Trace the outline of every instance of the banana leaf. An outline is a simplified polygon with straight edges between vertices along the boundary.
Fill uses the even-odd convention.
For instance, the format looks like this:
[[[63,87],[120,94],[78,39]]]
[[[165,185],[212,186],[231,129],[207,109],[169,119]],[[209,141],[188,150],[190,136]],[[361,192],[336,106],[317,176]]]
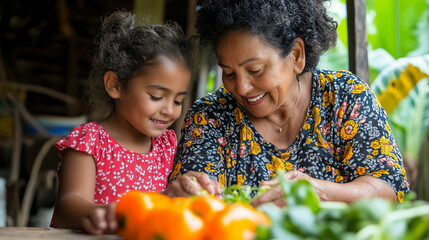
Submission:
[[[388,110],[388,120],[394,134],[398,147],[405,158],[416,161],[419,155],[423,139],[428,134],[429,126],[429,54],[411,58],[402,58],[381,72],[371,85],[372,89],[377,96],[381,96],[380,101]]]

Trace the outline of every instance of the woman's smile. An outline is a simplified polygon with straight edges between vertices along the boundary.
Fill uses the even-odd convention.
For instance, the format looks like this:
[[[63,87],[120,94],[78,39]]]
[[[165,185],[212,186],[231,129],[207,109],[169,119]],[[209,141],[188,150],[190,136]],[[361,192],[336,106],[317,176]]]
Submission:
[[[245,98],[250,106],[251,104],[252,106],[257,105],[262,102],[266,94],[267,93],[264,93],[260,95],[255,97],[245,97]]]

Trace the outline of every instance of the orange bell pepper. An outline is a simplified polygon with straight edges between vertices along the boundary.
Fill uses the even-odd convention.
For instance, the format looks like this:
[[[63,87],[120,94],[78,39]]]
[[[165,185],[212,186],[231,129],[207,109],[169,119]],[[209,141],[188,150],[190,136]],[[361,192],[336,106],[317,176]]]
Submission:
[[[209,222],[211,218],[215,213],[223,210],[227,205],[224,201],[211,195],[201,195],[203,196],[198,196],[194,199],[192,201],[190,205],[190,209],[199,216],[203,218],[204,222]]]
[[[155,208],[150,211],[147,217],[141,225],[137,240],[153,240],[157,239],[168,240],[202,240],[203,228],[204,224],[202,218],[201,218],[189,209],[192,200],[188,198],[178,197],[172,199],[169,208]]]
[[[149,212],[154,209],[163,208],[170,206],[171,200],[168,196],[155,192],[143,192],[136,190],[132,190],[121,196],[118,200],[115,211],[116,211],[116,217],[118,220],[119,225],[118,228],[118,235],[122,237],[126,240],[133,240],[137,238],[138,233],[141,229],[141,225],[148,215]]]
[[[224,210],[217,212],[205,226],[205,239],[212,240],[249,240],[255,238],[255,233],[256,227],[260,224],[267,225],[271,224],[269,218],[262,212],[255,209],[244,203],[237,202],[227,206]]]

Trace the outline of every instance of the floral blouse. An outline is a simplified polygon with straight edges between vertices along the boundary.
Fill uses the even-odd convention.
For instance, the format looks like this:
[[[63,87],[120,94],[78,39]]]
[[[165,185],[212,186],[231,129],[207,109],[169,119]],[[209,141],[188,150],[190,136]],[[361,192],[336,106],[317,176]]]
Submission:
[[[281,149],[266,140],[256,131],[248,117],[245,110],[223,86],[195,102],[186,115],[174,165],[169,181],[173,181],[188,171],[204,172],[224,186],[234,184],[258,187],[261,181],[265,181],[275,176],[277,168],[285,171],[296,170],[301,171],[314,178],[340,183],[350,182],[363,175],[368,175],[384,180],[395,190],[398,200],[402,202],[405,193],[409,192],[409,185],[403,165],[401,154],[398,149],[393,135],[387,121],[386,113],[369,87],[358,77],[347,71],[333,71],[317,69],[313,72],[313,82],[312,97],[305,121],[297,137],[291,145],[285,149]]]

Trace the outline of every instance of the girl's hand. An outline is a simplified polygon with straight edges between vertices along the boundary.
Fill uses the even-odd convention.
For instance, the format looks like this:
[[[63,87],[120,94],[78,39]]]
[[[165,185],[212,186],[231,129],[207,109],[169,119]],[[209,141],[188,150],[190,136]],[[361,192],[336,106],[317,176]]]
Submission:
[[[171,197],[186,197],[194,195],[198,195],[203,190],[207,191],[210,195],[211,194],[215,196],[220,196],[221,190],[221,185],[216,181],[210,179],[206,173],[198,172],[187,172],[175,181],[170,183],[167,187],[163,193]]]
[[[261,195],[255,198],[250,204],[255,207],[268,203],[272,203],[279,207],[286,207],[286,201],[284,195],[283,197],[283,192],[280,186],[278,186],[279,179],[277,177],[269,181],[261,182],[260,186],[268,186],[273,187]],[[294,181],[301,179],[305,179],[309,181],[313,186],[316,184],[317,180],[311,177],[306,174],[299,171],[294,170],[290,171],[284,173],[284,176],[287,180]]]
[[[91,234],[97,235],[107,233],[114,233],[117,231],[118,225],[115,215],[115,211],[116,203],[111,203],[107,205],[101,205],[98,207],[92,209],[89,216],[82,218],[82,226],[85,231]]]

